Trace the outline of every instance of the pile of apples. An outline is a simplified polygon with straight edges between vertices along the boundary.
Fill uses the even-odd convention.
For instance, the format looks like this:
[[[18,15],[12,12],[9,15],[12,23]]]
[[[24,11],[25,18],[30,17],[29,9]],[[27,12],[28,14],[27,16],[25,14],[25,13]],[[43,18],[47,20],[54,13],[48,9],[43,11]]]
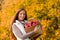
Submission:
[[[24,26],[26,28],[34,27],[35,26],[39,24],[39,21],[35,19],[36,20],[31,20],[27,22]]]

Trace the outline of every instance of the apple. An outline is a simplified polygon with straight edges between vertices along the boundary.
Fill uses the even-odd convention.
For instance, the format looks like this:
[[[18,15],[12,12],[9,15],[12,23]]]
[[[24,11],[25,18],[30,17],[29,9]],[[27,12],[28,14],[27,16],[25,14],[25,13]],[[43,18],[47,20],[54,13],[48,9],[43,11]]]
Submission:
[[[37,25],[36,24],[36,22],[33,22],[33,26]]]
[[[33,26],[33,21],[31,21],[31,26]]]
[[[35,19],[36,25],[40,23],[38,22],[40,21],[36,20]]]
[[[28,22],[29,27],[33,26],[31,24],[31,22]]]
[[[27,28],[30,26],[27,24],[25,24],[24,27]]]

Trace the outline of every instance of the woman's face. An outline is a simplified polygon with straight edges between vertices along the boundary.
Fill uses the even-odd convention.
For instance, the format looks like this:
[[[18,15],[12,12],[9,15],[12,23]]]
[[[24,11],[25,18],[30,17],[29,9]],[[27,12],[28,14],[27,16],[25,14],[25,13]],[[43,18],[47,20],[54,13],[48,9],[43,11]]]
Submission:
[[[18,16],[18,20],[22,20],[20,21],[24,20],[25,16],[25,11],[23,10],[19,12]]]

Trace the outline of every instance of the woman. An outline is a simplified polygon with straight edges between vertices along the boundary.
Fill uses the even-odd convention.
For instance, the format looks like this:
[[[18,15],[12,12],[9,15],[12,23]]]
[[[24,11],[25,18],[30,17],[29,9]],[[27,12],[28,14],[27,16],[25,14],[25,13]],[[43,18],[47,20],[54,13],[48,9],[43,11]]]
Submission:
[[[27,21],[27,14],[25,9],[21,8],[22,9],[19,9],[15,15],[13,20],[12,21],[12,31],[17,40],[31,40],[29,37],[37,32],[38,30],[37,31],[38,28],[36,26],[34,30],[28,33],[25,32],[24,25]]]

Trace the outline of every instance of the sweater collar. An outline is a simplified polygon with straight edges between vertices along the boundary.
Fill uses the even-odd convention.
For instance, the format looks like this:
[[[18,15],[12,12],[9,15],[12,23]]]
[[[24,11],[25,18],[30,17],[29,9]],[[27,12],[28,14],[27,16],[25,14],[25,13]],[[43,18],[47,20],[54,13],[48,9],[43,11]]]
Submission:
[[[23,23],[23,24],[27,22],[27,20],[21,21],[21,22],[18,20],[14,21],[17,23]]]

